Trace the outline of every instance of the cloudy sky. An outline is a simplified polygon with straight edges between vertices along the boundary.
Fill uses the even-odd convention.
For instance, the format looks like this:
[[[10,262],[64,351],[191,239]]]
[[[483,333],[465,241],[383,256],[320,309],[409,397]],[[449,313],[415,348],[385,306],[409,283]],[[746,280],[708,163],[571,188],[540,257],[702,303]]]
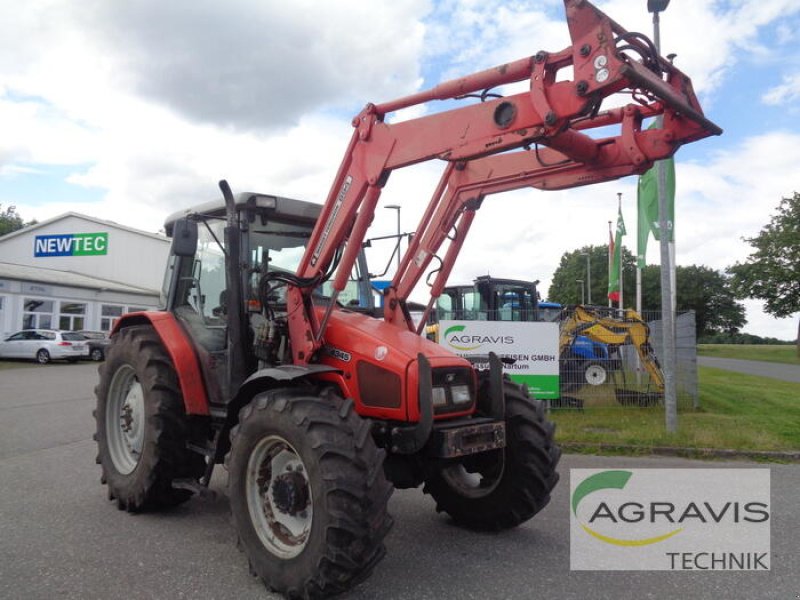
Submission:
[[[71,210],[158,232],[166,214],[216,196],[218,179],[227,178],[235,191],[258,191],[318,201],[324,199],[351,133],[350,120],[367,101],[381,102],[433,86],[437,82],[547,50],[558,51],[569,44],[561,0],[317,0],[139,1],[0,0],[0,205],[15,205],[22,218],[44,220]],[[725,129],[724,135],[684,147],[677,154],[676,244],[678,265],[700,264],[720,269],[745,258],[751,249],[740,238],[757,234],[783,197],[799,191],[800,157],[800,3],[795,0],[673,0],[661,20],[662,54],[677,53],[676,63],[691,77],[706,114]],[[608,221],[616,218],[617,193],[621,191],[628,230],[627,247],[635,249],[635,177],[615,182],[560,192],[519,191],[488,198],[479,213],[451,281],[466,282],[478,275],[541,279],[545,292],[561,254],[587,244],[606,244]],[[394,173],[381,204],[402,204],[402,230],[413,230],[438,178],[442,165],[426,164]],[[595,3],[630,31],[653,32],[645,0],[608,0]],[[758,301],[748,301],[748,332],[793,340],[797,327],[794,319],[777,320],[763,314]],[[379,208],[370,235],[394,234],[396,212]],[[375,272],[389,255],[378,247],[370,258]],[[658,247],[651,242],[647,262],[658,263]]]

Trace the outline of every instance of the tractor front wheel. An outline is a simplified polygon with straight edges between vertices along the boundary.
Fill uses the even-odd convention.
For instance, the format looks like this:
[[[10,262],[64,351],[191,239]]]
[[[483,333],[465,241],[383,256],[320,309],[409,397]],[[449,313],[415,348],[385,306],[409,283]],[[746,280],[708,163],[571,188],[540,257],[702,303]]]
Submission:
[[[555,426],[546,419],[542,403],[530,398],[525,387],[517,385],[506,379],[504,383],[506,410],[506,448],[473,456],[440,469],[425,482],[424,492],[432,495],[437,504],[437,511],[448,513],[457,524],[476,530],[499,530],[514,527],[533,517],[549,502],[551,492],[559,478],[556,468],[561,453],[553,439]],[[488,393],[488,379],[481,387],[482,393]]]
[[[343,592],[365,578],[386,552],[382,541],[393,523],[386,510],[392,488],[383,475],[383,452],[377,449],[371,436],[369,424],[355,413],[353,403],[328,390],[321,396],[297,389],[278,389],[259,394],[240,411],[239,423],[231,432],[231,449],[225,461],[229,474],[228,490],[234,522],[242,548],[248,557],[251,569],[271,589],[292,598],[319,598]]]

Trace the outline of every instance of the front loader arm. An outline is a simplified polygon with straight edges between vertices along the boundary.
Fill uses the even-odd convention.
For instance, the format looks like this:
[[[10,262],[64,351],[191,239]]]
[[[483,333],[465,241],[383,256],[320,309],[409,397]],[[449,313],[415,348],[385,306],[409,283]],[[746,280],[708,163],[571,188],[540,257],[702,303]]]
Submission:
[[[543,53],[441,84],[429,90],[378,105],[369,104],[352,120],[355,130],[297,273],[299,284],[288,287],[289,325],[294,363],[307,363],[322,344],[324,332],[334,301],[318,321],[310,298],[315,286],[333,270],[334,299],[344,287],[373,218],[382,188],[392,170],[436,158],[449,163],[434,202],[442,196],[458,166],[522,148],[546,146],[551,157],[563,161],[563,168],[552,170],[522,153],[508,161],[504,181],[494,181],[491,174],[461,185],[465,191],[451,193],[455,201],[428,208],[416,236],[428,236],[428,246],[436,248],[458,220],[460,224],[459,241],[449,247],[447,262],[454,262],[475,211],[462,210],[464,194],[482,195],[534,184],[545,189],[558,189],[621,177],[643,171],[655,160],[671,156],[680,145],[722,132],[704,116],[687,76],[653,51],[652,45],[643,36],[626,31],[586,0],[564,0],[572,44],[558,53]],[[387,114],[435,100],[457,100],[480,94],[496,86],[528,80],[529,91],[394,123],[384,122]],[[394,307],[386,317],[396,320],[398,301],[405,326],[410,326],[403,304],[421,274],[420,268],[410,268],[393,283]],[[622,91],[631,93],[637,104],[600,113],[602,99]],[[622,131],[615,137],[594,139],[586,131],[610,125],[619,125]],[[641,119],[664,115],[662,130],[642,131]],[[575,77],[571,80],[556,80],[557,72],[571,66]],[[486,186],[482,190],[465,190],[471,184]],[[403,263],[420,258],[407,254]],[[512,173],[521,164],[525,172]],[[489,163],[475,167],[489,169]]]
[[[581,123],[581,127],[590,127],[593,120],[603,124],[618,122],[622,133],[617,137],[598,139],[597,150],[592,162],[580,162],[553,148],[564,146],[564,140],[558,135],[550,140],[550,147],[524,150],[487,156],[467,162],[450,163],[442,177],[395,276],[386,292],[384,313],[386,320],[414,328],[404,304],[445,241],[451,240],[447,252],[441,260],[432,283],[428,313],[443,290],[475,215],[484,198],[491,194],[531,187],[543,190],[555,190],[599,183],[646,171],[656,160],[667,157],[661,154],[670,152],[669,145],[663,143],[664,130],[641,129],[642,114],[635,106],[630,106],[598,115]],[[641,147],[658,148],[659,152],[644,156],[635,150]],[[427,311],[420,322],[426,322]]]

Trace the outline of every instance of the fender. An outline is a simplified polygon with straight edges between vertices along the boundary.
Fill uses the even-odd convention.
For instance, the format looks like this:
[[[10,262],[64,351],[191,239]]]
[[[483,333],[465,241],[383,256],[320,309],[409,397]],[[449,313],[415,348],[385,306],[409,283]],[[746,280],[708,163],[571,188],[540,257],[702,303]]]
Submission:
[[[249,376],[243,383],[236,394],[232,405],[238,405],[242,400],[246,401],[256,392],[260,390],[265,382],[289,382],[311,376],[326,373],[341,373],[341,370],[330,366],[318,364],[310,365],[283,365],[275,367],[260,369]]]
[[[250,402],[254,396],[260,392],[281,384],[285,384],[315,375],[328,374],[342,374],[341,370],[326,365],[315,364],[302,366],[286,365],[261,369],[253,373],[244,381],[227,407],[227,414],[224,425],[217,437],[217,443],[214,456],[214,463],[222,463],[226,454],[230,449],[230,442],[229,431],[237,424],[240,409]]]
[[[112,330],[111,336],[124,328],[137,325],[150,325],[154,328],[171,359],[177,375],[182,394],[187,415],[209,415],[209,403],[199,363],[192,344],[187,335],[173,314],[165,311],[149,311],[125,314],[119,319]]]

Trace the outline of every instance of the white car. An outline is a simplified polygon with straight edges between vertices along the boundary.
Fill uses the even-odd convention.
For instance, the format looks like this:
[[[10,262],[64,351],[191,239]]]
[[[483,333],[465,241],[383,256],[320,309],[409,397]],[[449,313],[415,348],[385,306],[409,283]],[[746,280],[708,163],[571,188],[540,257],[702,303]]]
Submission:
[[[0,358],[34,359],[41,364],[45,364],[53,360],[66,360],[73,362],[88,356],[89,348],[88,343],[85,337],[73,332],[42,329],[30,329],[17,332],[0,341]]]

